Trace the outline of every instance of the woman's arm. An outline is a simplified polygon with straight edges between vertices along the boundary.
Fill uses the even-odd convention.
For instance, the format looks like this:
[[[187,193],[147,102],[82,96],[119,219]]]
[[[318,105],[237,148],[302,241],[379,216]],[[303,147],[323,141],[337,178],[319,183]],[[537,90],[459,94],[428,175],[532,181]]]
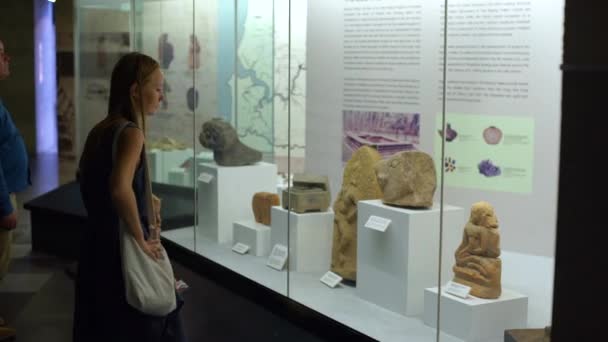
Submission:
[[[161,220],[162,220],[160,212],[161,212],[161,199],[156,196],[157,195],[152,194],[153,209],[154,211],[155,224],[156,228],[161,228]]]
[[[110,191],[113,204],[119,216],[125,223],[129,231],[135,238],[137,242],[144,251],[152,257],[157,258],[159,252],[155,246],[145,241],[140,221],[135,194],[132,187],[135,172],[139,163],[144,141],[144,137],[142,131],[136,128],[130,127],[126,127],[121,133],[118,139],[114,164],[112,170],[110,177]]]

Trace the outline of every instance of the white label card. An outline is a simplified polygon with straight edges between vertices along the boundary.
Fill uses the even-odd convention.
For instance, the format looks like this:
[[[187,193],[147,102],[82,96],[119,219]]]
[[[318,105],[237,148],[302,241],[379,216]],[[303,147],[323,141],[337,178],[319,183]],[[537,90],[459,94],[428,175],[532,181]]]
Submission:
[[[271,253],[267,261],[267,266],[271,267],[280,271],[283,269],[288,257],[287,247],[279,244],[276,244],[273,248]]]
[[[201,173],[199,176],[198,180],[205,183],[209,183],[213,180],[214,176],[208,173]]]
[[[336,274],[330,271],[329,271],[319,280],[323,283],[332,288],[333,288],[339,284],[343,279],[343,278]]]
[[[388,228],[391,223],[391,220],[376,216],[373,215],[369,217],[369,218],[365,224],[365,227],[371,229],[383,232],[385,232]]]
[[[241,254],[245,254],[249,251],[250,247],[249,246],[242,243],[237,243],[233,246],[232,250],[237,253]]]
[[[465,299],[468,297],[471,290],[471,287],[457,283],[450,281],[444,289],[445,292],[461,298]]]

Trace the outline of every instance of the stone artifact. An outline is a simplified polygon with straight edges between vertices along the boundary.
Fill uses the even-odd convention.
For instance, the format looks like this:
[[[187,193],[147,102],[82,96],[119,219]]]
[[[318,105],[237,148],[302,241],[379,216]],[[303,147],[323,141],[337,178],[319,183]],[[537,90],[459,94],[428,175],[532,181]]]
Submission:
[[[383,196],[374,171],[374,165],[382,159],[381,155],[374,149],[366,146],[357,149],[345,167],[343,177],[342,188],[333,206],[334,214],[334,224],[331,267],[331,271],[338,274],[347,280],[356,281],[357,259],[357,202],[363,200],[378,199]]]
[[[159,149],[163,151],[182,150],[186,149],[187,147],[185,144],[177,142],[177,141],[171,138],[167,137],[164,137],[159,140],[154,142],[150,142],[149,147],[151,149]]]
[[[427,208],[433,206],[433,197],[436,187],[436,174],[434,162],[428,154],[418,151],[406,151],[395,154],[391,158],[378,162],[375,166],[375,171],[384,196],[382,200],[384,204],[416,208]]]
[[[453,268],[455,276],[453,281],[471,287],[471,295],[482,298],[493,299],[498,298],[501,293],[501,264],[499,243],[500,238],[497,219],[492,206],[486,202],[477,202],[472,205],[469,222],[465,226],[462,241],[455,253],[456,263]]]
[[[285,189],[282,193],[282,202],[285,209],[290,209],[297,213],[301,213],[315,211],[327,211],[331,200],[329,182],[327,176],[320,176],[304,174],[296,174],[293,178],[293,185],[289,190]]]
[[[259,192],[254,194],[252,201],[252,207],[254,215],[256,222],[266,225],[271,225],[271,207],[280,205],[280,200],[278,195],[274,193],[266,192]]]
[[[551,328],[552,327],[548,326],[543,329],[515,329],[505,330],[504,338],[504,342],[551,342]]]
[[[186,96],[187,102],[187,106],[190,111],[194,111],[198,106],[199,98],[199,91],[192,87],[190,87],[187,92]]]
[[[200,65],[200,58],[201,48],[197,36],[191,33],[190,38],[190,43],[188,55],[188,66],[190,70],[194,70],[199,69]]]
[[[202,124],[202,131],[199,136],[199,140],[202,146],[213,150],[214,154],[214,159],[217,164],[221,166],[241,166],[256,163],[262,159],[262,153],[243,144],[238,138],[236,130],[227,122],[220,118],[214,118]]]

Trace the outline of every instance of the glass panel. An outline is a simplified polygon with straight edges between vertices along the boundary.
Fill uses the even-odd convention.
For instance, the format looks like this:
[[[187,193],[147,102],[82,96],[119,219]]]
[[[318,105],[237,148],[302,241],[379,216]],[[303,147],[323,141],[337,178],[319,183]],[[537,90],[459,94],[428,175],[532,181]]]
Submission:
[[[272,194],[278,200],[278,169],[274,159],[276,118],[280,117],[286,123],[287,109],[277,115],[274,111],[274,6],[272,0],[207,1],[169,0],[165,1],[142,1],[140,14],[135,16],[141,27],[135,35],[141,37],[143,51],[158,58],[163,66],[166,82],[163,105],[150,127],[150,137],[154,142],[173,145],[166,149],[164,145],[152,146],[151,159],[157,158],[156,180],[179,194],[187,194],[178,207],[180,215],[195,217],[196,222],[186,222],[179,228],[163,232],[164,236],[192,250],[209,259],[282,294],[286,294],[286,270],[274,270],[266,265],[272,246],[271,225],[256,222],[252,208],[254,194],[262,192]],[[248,248],[246,252],[238,249],[234,250],[235,245]],[[287,140],[284,136],[282,149],[286,152]],[[269,217],[271,209],[267,206],[265,215]]]
[[[109,94],[109,87],[111,72],[114,65],[120,57],[131,49],[131,30],[130,1],[126,0],[105,1],[101,0],[81,0],[76,3],[76,18],[77,22],[75,35],[76,45],[75,89],[76,105],[76,137],[78,158],[80,157],[87,135],[94,125],[107,116],[107,109]]]
[[[135,49],[156,59],[159,63],[164,76],[163,95],[159,111],[147,121],[147,152],[154,192],[161,198],[163,209],[163,236],[189,249],[195,249],[195,197],[192,160],[195,153],[195,121],[196,101],[195,74],[198,70],[193,67],[193,61],[199,54],[192,54],[192,38],[194,30],[192,10],[193,0],[165,1],[134,1],[134,25]]]
[[[200,131],[208,147],[213,150],[215,163],[199,164],[201,177],[214,177],[212,181],[198,180],[199,204],[197,241],[204,241],[210,244],[197,252],[224,266],[272,290],[285,295],[287,291],[287,275],[284,264],[287,251],[281,248],[287,244],[282,240],[287,231],[284,227],[288,219],[279,214],[275,217],[272,206],[279,204],[278,168],[275,159],[275,118],[282,115],[274,111],[275,87],[274,42],[275,22],[274,1],[270,0],[216,1],[217,27],[214,42],[217,49],[217,70],[215,106],[209,106],[212,116],[222,119],[223,123],[216,121],[206,121]]]
[[[441,284],[445,286],[451,281],[470,287],[469,297],[462,299],[448,294],[442,295],[440,328],[445,337],[481,341],[502,341],[506,330],[532,328],[526,333],[537,334],[532,339],[541,340],[546,326],[551,323],[560,131],[561,75],[559,68],[561,63],[564,10],[564,2],[528,1],[507,2],[495,1],[448,0],[447,61],[445,127],[436,127],[444,136],[445,152],[442,168],[444,175],[444,199],[443,252],[451,258],[441,266],[453,274]],[[435,144],[440,145],[442,141],[440,134],[435,134]]]
[[[294,110],[301,107],[298,96],[291,96],[290,134],[294,179],[290,194],[290,297],[299,302],[354,329],[379,340],[436,341],[436,323],[428,317],[434,310],[428,307],[437,301],[439,267],[441,203],[438,190],[437,149],[434,144],[437,122],[441,120],[443,81],[442,19],[443,1],[384,0],[376,1],[308,1],[291,1],[291,85],[296,93],[301,87],[292,79],[306,71],[305,116],[298,122]],[[335,288],[331,281],[336,278],[329,271],[343,279]],[[297,154],[300,144],[304,144],[302,163]],[[300,55],[300,45],[304,40],[306,55]]]

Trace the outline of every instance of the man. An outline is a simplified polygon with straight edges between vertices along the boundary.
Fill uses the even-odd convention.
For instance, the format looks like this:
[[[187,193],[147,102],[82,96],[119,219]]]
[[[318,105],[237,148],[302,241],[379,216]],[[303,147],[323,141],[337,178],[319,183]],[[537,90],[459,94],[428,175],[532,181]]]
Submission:
[[[7,273],[10,260],[12,232],[17,226],[17,209],[15,193],[23,190],[30,184],[29,175],[28,158],[24,142],[1,98],[0,99],[0,282]],[[6,52],[3,42],[0,38],[0,81],[7,79],[10,74],[9,66],[10,58]],[[0,316],[0,339],[16,336],[15,330],[4,326],[4,321]]]

